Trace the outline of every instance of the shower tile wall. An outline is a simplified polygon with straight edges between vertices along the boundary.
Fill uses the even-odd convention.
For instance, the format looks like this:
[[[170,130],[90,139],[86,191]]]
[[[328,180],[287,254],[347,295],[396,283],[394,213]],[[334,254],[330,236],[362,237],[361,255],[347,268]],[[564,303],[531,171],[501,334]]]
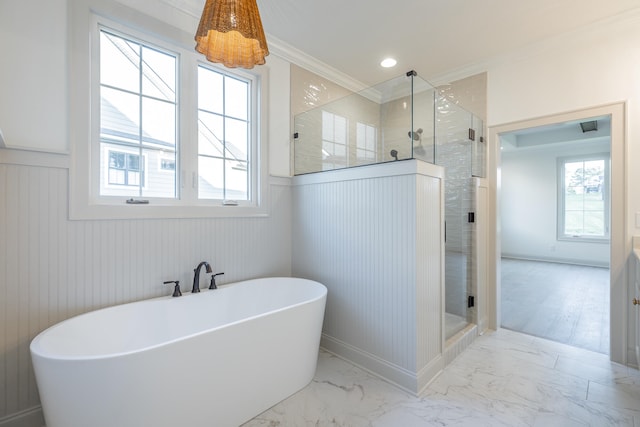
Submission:
[[[67,220],[68,200],[68,170],[64,167],[54,167],[0,163],[0,425],[10,419],[38,410],[39,400],[31,365],[29,346],[31,339],[46,327],[80,313],[116,304],[170,294],[171,290],[162,281],[179,279],[183,289],[190,289],[193,268],[201,260],[211,261],[214,270],[226,272],[222,283],[263,276],[291,275],[291,189],[288,179],[273,179],[270,187],[272,206],[269,217],[252,218],[72,221]]]

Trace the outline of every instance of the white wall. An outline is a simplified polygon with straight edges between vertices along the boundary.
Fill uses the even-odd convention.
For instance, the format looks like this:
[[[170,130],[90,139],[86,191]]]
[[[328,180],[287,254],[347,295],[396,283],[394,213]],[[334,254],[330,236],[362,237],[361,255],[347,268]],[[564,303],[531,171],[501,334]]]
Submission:
[[[565,262],[608,267],[609,263],[609,245],[601,243],[561,241],[557,240],[557,158],[583,154],[608,152],[608,147],[578,144],[569,147],[511,151],[502,153],[502,202],[501,206],[502,244],[502,252],[503,256],[527,259]]]
[[[58,0],[38,1],[37,3],[2,0],[0,4],[0,51],[2,55],[2,64],[0,68],[0,124],[6,145],[60,152],[68,151],[67,124],[67,77],[66,66],[67,62],[66,49],[67,21],[66,0]]]
[[[623,263],[629,259],[632,235],[640,234],[640,230],[635,223],[635,213],[640,211],[640,168],[634,167],[640,159],[640,146],[636,143],[640,137],[640,36],[640,12],[636,10],[628,14],[555,39],[549,40],[492,63],[488,68],[488,123],[489,127],[619,102],[626,102],[626,163],[622,166],[626,168],[624,209],[625,251]],[[627,298],[620,298],[612,308],[612,313],[620,313],[626,317],[628,345],[626,359],[633,362],[633,348],[635,344],[635,326],[630,315]],[[626,297],[632,294],[627,282]]]

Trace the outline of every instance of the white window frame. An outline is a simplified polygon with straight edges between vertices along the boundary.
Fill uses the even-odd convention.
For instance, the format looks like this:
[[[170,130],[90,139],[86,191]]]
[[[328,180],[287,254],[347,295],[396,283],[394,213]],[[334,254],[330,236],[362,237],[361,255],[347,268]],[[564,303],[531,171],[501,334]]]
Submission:
[[[266,114],[268,102],[265,89],[269,70],[264,66],[245,71],[228,70],[208,62],[193,49],[193,35],[111,0],[69,0],[70,48],[69,99],[70,114],[69,123],[71,149],[69,211],[70,219],[181,218],[268,216],[268,175],[266,137]],[[99,196],[99,121],[100,102],[98,73],[99,69],[99,25],[148,43],[179,53],[178,81],[181,107],[178,112],[178,154],[176,158],[177,199],[147,198],[149,204],[127,204],[124,197]],[[222,200],[199,200],[197,193],[197,68],[200,63],[219,68],[224,72],[252,79],[253,90],[252,109],[251,148],[253,168],[250,181],[251,200],[234,206],[224,205]]]
[[[610,153],[596,153],[567,157],[562,157],[557,159],[558,186],[557,191],[557,207],[557,240],[562,241],[605,243],[610,242],[610,235],[611,231],[610,222]],[[592,160],[605,160],[604,182],[601,190],[603,195],[604,207],[604,211],[605,235],[601,237],[586,235],[574,235],[566,234],[564,229],[565,217],[565,169],[564,165],[568,163],[586,161]]]

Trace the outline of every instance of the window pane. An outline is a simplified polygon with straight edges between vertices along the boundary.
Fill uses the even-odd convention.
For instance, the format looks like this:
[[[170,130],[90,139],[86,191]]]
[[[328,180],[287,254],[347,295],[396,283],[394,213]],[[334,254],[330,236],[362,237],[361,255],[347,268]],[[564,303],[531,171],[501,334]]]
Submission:
[[[101,90],[101,140],[107,140],[111,142],[118,142],[130,144],[138,144],[140,131],[139,97],[136,95],[104,87]]]
[[[225,138],[226,142],[225,147],[227,151],[226,157],[236,160],[247,160],[248,142],[247,133],[248,131],[247,122],[239,120],[231,119],[227,118],[225,121],[226,126],[225,129]]]
[[[225,115],[241,119],[246,120],[248,116],[248,83],[229,77],[225,77]]]
[[[143,58],[142,65],[143,69],[142,92],[145,95],[173,102],[175,101],[176,71],[176,58],[172,56],[147,47],[143,47],[142,52]]]
[[[140,167],[139,156],[137,155],[127,155],[127,169],[136,171],[140,171]]]
[[[600,211],[593,212],[584,212],[584,227],[583,234],[589,236],[596,236],[600,237],[605,235],[604,216],[604,212]]]
[[[155,145],[159,147],[175,147],[176,139],[176,117],[175,104],[147,98],[143,98],[142,103],[143,143],[146,145]]]
[[[127,196],[176,197],[176,183],[175,152],[177,144],[176,89],[176,71],[177,55],[172,55],[149,46],[101,31],[100,90],[101,100],[100,123],[100,195]],[[161,169],[160,156],[173,158],[173,169]],[[142,151],[138,148],[142,145],[146,148]]]
[[[221,159],[204,157],[200,156],[199,159],[198,169],[199,173],[198,188],[198,197],[202,199],[224,199],[224,177],[223,160]]]
[[[223,144],[222,140],[224,135],[223,120],[222,116],[221,116],[200,111],[199,115],[198,132],[199,130],[198,149],[198,154],[203,155],[221,157],[223,156]]]
[[[603,192],[605,168],[605,159],[564,162],[564,188],[563,192],[564,200],[564,235],[569,236],[594,237],[606,237],[606,225],[606,204]]]
[[[101,84],[107,85],[134,92],[139,92],[139,70],[140,48],[139,44],[129,41],[117,36],[101,31],[100,36],[100,78]]]
[[[582,234],[583,226],[583,211],[565,211],[565,234],[572,236],[578,236]]]
[[[118,185],[124,185],[125,183],[125,177],[126,171],[122,170],[114,169],[109,169],[109,178],[108,180],[109,184]]]
[[[226,190],[225,198],[235,200],[248,200],[248,179],[247,166],[245,162],[226,161]]]
[[[220,114],[223,114],[223,78],[222,74],[213,71],[204,67],[198,67],[198,107],[199,109]]]

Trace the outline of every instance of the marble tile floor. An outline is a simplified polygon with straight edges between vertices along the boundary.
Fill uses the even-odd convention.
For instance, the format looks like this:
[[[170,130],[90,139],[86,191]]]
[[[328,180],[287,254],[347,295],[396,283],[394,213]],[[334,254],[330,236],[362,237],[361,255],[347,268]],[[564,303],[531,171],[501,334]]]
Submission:
[[[606,355],[504,329],[481,335],[434,380],[420,396],[414,396],[325,351],[320,352],[316,376],[310,385],[247,423],[242,427],[321,426],[355,427],[364,426],[387,427],[450,426],[532,426],[536,427],[619,426],[640,427],[640,374],[638,370],[610,362]]]

